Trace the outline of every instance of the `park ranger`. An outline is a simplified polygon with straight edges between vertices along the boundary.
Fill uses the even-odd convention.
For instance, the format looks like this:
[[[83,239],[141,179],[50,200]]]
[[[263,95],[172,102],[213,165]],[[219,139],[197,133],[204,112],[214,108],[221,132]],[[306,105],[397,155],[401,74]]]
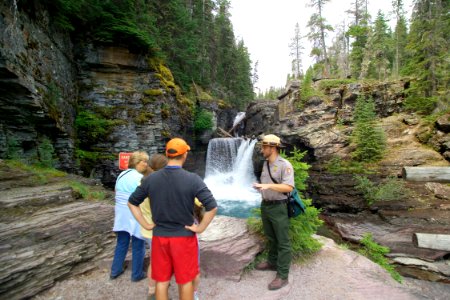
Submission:
[[[266,160],[263,166],[262,174],[260,179],[261,183],[254,183],[253,187],[260,191],[262,196],[261,209],[261,215],[264,233],[267,238],[269,250],[268,260],[257,264],[255,268],[258,270],[272,270],[277,272],[275,278],[268,286],[268,290],[276,290],[281,288],[288,284],[288,278],[291,261],[292,251],[289,236],[289,221],[286,202],[287,198],[286,193],[292,192],[294,185],[294,173],[291,163],[279,155],[279,150],[282,145],[280,138],[272,134],[263,136],[262,143],[261,152]]]

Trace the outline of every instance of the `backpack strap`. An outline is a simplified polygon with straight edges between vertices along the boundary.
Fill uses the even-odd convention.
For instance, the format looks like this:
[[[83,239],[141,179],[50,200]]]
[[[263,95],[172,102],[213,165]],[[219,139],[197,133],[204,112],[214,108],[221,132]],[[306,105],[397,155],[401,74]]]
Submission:
[[[266,163],[267,161],[267,167],[269,174],[269,175],[271,179],[275,184],[279,184],[278,181],[277,181],[273,178],[270,170],[269,162],[267,159]],[[289,193],[283,193],[284,195],[289,196]]]
[[[133,170],[131,169],[128,170],[124,173],[118,177],[116,181],[117,181],[125,175],[131,171]]]
[[[267,161],[267,170],[268,168],[269,175],[271,179],[274,183],[278,184],[278,182],[273,178],[270,170],[269,162],[267,159],[266,163]]]

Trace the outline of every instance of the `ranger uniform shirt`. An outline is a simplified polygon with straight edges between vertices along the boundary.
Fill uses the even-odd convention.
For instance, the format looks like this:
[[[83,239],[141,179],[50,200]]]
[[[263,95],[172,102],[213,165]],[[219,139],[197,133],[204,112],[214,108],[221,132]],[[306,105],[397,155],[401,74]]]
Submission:
[[[286,184],[295,187],[294,179],[294,175],[293,168],[290,162],[279,155],[273,163],[269,164],[272,177],[280,184]],[[261,192],[263,200],[271,200],[269,201],[278,200],[284,200],[288,197],[284,194],[270,189],[262,190]],[[263,166],[261,177],[261,183],[265,184],[269,184],[274,183],[270,177],[267,167],[267,160]]]

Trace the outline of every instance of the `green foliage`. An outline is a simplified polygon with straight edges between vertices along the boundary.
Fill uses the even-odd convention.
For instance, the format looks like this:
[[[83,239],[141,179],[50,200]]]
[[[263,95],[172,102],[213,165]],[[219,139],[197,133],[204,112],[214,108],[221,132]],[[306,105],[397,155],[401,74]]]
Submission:
[[[278,96],[282,94],[284,92],[284,88],[282,87],[277,88],[272,86],[267,90],[266,90],[263,92],[259,92],[257,96],[257,99],[272,100],[276,100]]]
[[[81,145],[89,146],[96,143],[101,139],[106,137],[109,133],[113,126],[116,126],[121,121],[117,120],[112,120],[106,119],[99,115],[88,111],[82,111],[78,113],[75,122],[75,126],[77,130],[79,137],[82,136]]]
[[[160,96],[164,94],[164,92],[160,89],[147,89],[149,90],[145,90],[144,93],[146,95],[152,97]]]
[[[6,158],[9,159],[18,160],[21,156],[20,152],[21,154],[22,149],[19,143],[15,137],[7,135],[6,156]]]
[[[362,63],[365,53],[365,48],[367,41],[368,34],[370,30],[367,20],[362,20],[359,24],[355,24],[349,27],[347,34],[348,36],[353,38],[352,49],[350,55],[351,69],[351,73],[353,78],[359,78],[361,71]]]
[[[39,142],[37,147],[38,157],[39,162],[41,166],[48,168],[50,168],[54,167],[55,162],[54,155],[55,157],[54,148],[52,144],[52,143],[47,137],[43,137]]]
[[[405,109],[424,115],[430,114],[435,108],[438,101],[438,97],[421,97],[418,92],[417,88],[413,82],[410,89],[409,88],[407,92],[407,97],[404,103]]]
[[[431,110],[438,97],[440,101],[448,102],[448,88],[450,80],[449,70],[450,68],[449,50],[450,44],[450,19],[448,16],[450,5],[450,1],[439,1],[417,0],[415,3],[413,13],[411,19],[411,26],[406,47],[406,64],[402,71],[403,75],[412,76],[415,80],[408,91],[408,106],[412,109],[419,109],[420,112],[425,113]],[[425,109],[420,106],[424,105]]]
[[[323,221],[319,219],[320,210],[312,206],[312,201],[309,199],[303,199],[306,206],[306,212],[295,218],[290,218],[290,223],[289,234],[291,239],[291,243],[293,251],[293,258],[298,259],[314,253],[321,248],[321,244],[311,236],[315,234],[320,226],[322,225]],[[295,177],[295,183],[298,190],[303,190],[307,187],[305,182],[308,176],[307,171],[310,166],[307,164],[301,161],[306,153],[296,149],[287,158],[291,163],[294,169]],[[262,222],[260,218],[260,209],[255,209],[253,212],[253,216],[247,220],[250,230],[263,236]]]
[[[59,178],[67,176],[67,173],[57,170],[53,168],[49,168],[45,167],[40,164],[33,164],[25,163],[19,160],[14,159],[12,160],[6,160],[5,163],[10,167],[25,171],[31,173],[31,176],[27,179],[29,179],[32,185],[40,185],[45,184],[56,178]]]
[[[310,97],[314,96],[315,94],[313,87],[312,86],[313,70],[310,66],[306,72],[303,80],[301,84],[300,98],[301,102],[300,104],[301,106],[308,101]]]
[[[284,152],[285,151],[281,151],[280,154],[283,158],[287,159],[292,164],[295,176],[294,181],[295,179],[295,185],[298,190],[302,191],[306,190],[306,181],[309,176],[308,172],[307,172],[310,167],[310,165],[302,161],[302,160],[307,153],[307,151],[302,152],[298,149],[295,146],[293,150],[288,157]]]
[[[351,79],[324,79],[319,82],[319,89],[324,90],[337,87],[355,82],[357,80]]]
[[[105,193],[102,191],[95,191],[90,187],[82,183],[75,181],[70,181],[69,184],[75,192],[79,194],[83,199],[90,200],[104,200],[105,198]]]
[[[213,121],[213,114],[210,112],[204,109],[197,109],[196,111],[194,123],[194,130],[197,132],[201,132],[212,129],[214,124]]]
[[[362,192],[364,198],[369,205],[371,205],[375,202],[380,201],[395,201],[407,199],[412,195],[412,191],[406,187],[403,181],[393,177],[388,178],[386,181],[378,185],[376,185],[366,177],[364,176],[355,175],[354,178],[358,184],[354,187],[359,191]]]
[[[367,99],[362,96],[359,96],[355,106],[354,117],[355,127],[352,136],[353,141],[356,145],[356,148],[352,155],[356,160],[367,162],[376,161],[382,158],[386,147],[386,138],[384,132],[381,127],[377,126],[376,122],[375,105],[372,99]]]
[[[19,9],[33,12],[44,9],[49,12],[51,25],[62,31],[68,31],[74,39],[86,44],[126,47],[132,52],[163,60],[170,69],[175,79],[163,83],[166,87],[173,88],[176,84],[185,92],[193,82],[210,91],[214,97],[223,99],[235,107],[244,108],[253,98],[253,87],[251,79],[251,62],[249,53],[243,42],[235,39],[229,11],[230,1],[204,0],[200,1],[160,0],[153,1],[139,0],[105,1],[91,0],[22,0],[17,3]],[[158,73],[157,77],[165,75]],[[149,99],[143,99],[148,103]]]
[[[352,160],[344,160],[337,156],[332,157],[326,164],[326,168],[329,173],[336,174],[346,174],[350,173],[361,174],[372,174],[376,172],[369,164],[356,161]]]
[[[390,249],[387,247],[382,246],[373,241],[372,234],[366,233],[363,238],[360,242],[364,247],[357,252],[367,257],[373,261],[378,264],[386,270],[391,274],[392,278],[401,283],[403,280],[402,276],[396,271],[393,265],[391,265],[385,255],[389,253]]]
[[[53,81],[48,84],[47,91],[43,96],[44,103],[46,104],[48,111],[49,114],[54,120],[58,121],[59,118],[61,114],[61,111],[59,106],[59,102],[62,96],[61,91],[61,90]]]
[[[141,125],[148,123],[155,115],[153,113],[149,112],[148,112],[142,111],[144,112],[140,112],[133,120],[136,124]]]

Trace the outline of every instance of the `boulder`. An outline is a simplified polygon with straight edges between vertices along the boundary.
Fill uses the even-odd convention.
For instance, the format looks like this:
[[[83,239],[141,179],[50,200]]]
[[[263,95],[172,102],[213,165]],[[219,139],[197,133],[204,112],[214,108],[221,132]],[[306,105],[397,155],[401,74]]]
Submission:
[[[70,187],[59,184],[54,184],[41,187],[25,188],[16,188],[4,191],[0,195],[0,299],[21,299],[30,297],[41,291],[50,287],[58,280],[86,272],[97,267],[95,262],[112,253],[114,242],[114,236],[111,231],[114,214],[113,205],[103,202],[93,202],[78,200]]]
[[[205,232],[199,235],[200,249],[200,265],[202,274],[207,277],[220,277],[235,281],[240,281],[244,268],[255,259],[256,255],[262,251],[264,244],[262,239],[253,234],[251,234],[246,225],[246,220],[223,216],[216,216]]]

